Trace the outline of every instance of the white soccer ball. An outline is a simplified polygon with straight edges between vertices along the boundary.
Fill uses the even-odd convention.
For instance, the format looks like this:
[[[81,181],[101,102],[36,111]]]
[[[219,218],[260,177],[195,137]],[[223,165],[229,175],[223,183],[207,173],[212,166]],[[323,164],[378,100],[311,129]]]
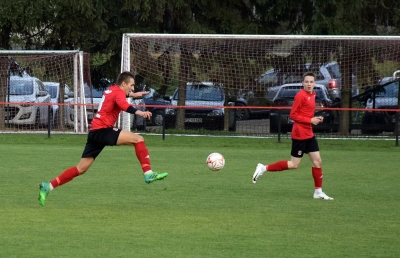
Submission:
[[[224,167],[225,163],[225,158],[219,153],[212,153],[207,157],[206,161],[206,165],[207,163],[208,168],[214,171],[218,171],[222,169]]]

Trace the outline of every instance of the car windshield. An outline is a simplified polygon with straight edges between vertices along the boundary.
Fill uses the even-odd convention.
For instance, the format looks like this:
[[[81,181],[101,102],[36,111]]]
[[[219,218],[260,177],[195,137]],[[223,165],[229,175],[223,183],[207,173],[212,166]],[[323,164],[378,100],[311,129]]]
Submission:
[[[158,97],[158,96],[155,90],[151,88],[149,90],[149,94],[147,94],[143,95],[143,99],[149,100],[150,99],[154,99]]]
[[[54,85],[55,86],[48,85],[44,85],[48,93],[50,94],[51,98],[57,98],[57,90],[58,86]]]
[[[90,88],[86,86],[85,87],[85,97],[89,98],[91,97],[91,93],[92,91],[92,97],[95,98],[102,98],[104,90],[100,89],[101,90],[93,88],[92,89],[91,91],[90,89]]]
[[[316,65],[312,66],[311,63],[307,63],[304,65],[299,65],[283,66],[279,68],[275,69],[271,69],[269,70],[258,78],[258,83],[263,84],[280,85],[284,84],[302,82],[302,76],[305,72],[309,71],[313,71],[316,76],[316,80],[323,80],[324,78],[320,71],[319,66]]]
[[[397,98],[398,96],[399,87],[398,82],[394,82],[392,83],[387,85],[383,87],[381,91],[379,91],[376,93],[376,97],[380,97],[393,98],[393,97]]]
[[[289,86],[287,87],[282,87],[278,94],[276,98],[294,98],[297,93],[302,89],[303,89],[303,86]],[[326,99],[325,95],[322,88],[318,87],[314,87],[314,91],[316,92],[316,99]]]
[[[223,95],[222,90],[221,88],[216,86],[198,85],[188,85],[186,88],[186,100],[190,100],[209,101],[222,101],[223,99]],[[174,95],[173,99],[176,100],[178,99],[178,90]]]
[[[9,94],[12,95],[29,95],[33,94],[33,80],[11,80],[10,83],[10,89]]]

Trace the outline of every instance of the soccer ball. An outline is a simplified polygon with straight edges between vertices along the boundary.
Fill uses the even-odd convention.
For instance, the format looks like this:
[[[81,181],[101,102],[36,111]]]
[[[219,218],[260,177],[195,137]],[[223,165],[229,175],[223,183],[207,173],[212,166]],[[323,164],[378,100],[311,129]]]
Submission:
[[[218,171],[222,169],[223,168],[225,164],[225,160],[223,156],[219,153],[212,153],[207,157],[206,161],[206,165],[207,163],[208,168],[214,171]]]

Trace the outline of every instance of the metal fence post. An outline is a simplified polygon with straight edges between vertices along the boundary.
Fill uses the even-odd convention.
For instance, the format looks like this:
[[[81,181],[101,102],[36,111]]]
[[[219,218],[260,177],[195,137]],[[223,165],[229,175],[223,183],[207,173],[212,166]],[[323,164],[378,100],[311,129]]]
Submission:
[[[48,138],[50,138],[50,134],[52,125],[51,122],[51,118],[50,113],[51,115],[51,108],[52,108],[49,104],[48,107],[48,126],[47,124],[48,130]]]

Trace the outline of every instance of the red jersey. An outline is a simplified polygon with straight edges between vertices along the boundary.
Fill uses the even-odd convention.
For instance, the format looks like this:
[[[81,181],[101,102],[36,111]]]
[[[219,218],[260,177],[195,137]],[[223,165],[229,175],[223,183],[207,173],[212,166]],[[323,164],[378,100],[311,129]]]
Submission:
[[[102,99],[99,105],[98,110],[95,116],[92,121],[90,130],[94,130],[103,128],[107,128],[114,127],[115,124],[121,111],[127,111],[128,107],[131,106],[126,99],[127,97],[125,92],[120,89],[118,85],[113,85],[104,91]]]
[[[294,99],[294,102],[291,109],[290,117],[294,122],[292,130],[291,138],[301,140],[312,138],[314,135],[312,128],[311,120],[314,116],[315,112],[315,102],[316,92],[309,93],[303,89],[297,93]]]

